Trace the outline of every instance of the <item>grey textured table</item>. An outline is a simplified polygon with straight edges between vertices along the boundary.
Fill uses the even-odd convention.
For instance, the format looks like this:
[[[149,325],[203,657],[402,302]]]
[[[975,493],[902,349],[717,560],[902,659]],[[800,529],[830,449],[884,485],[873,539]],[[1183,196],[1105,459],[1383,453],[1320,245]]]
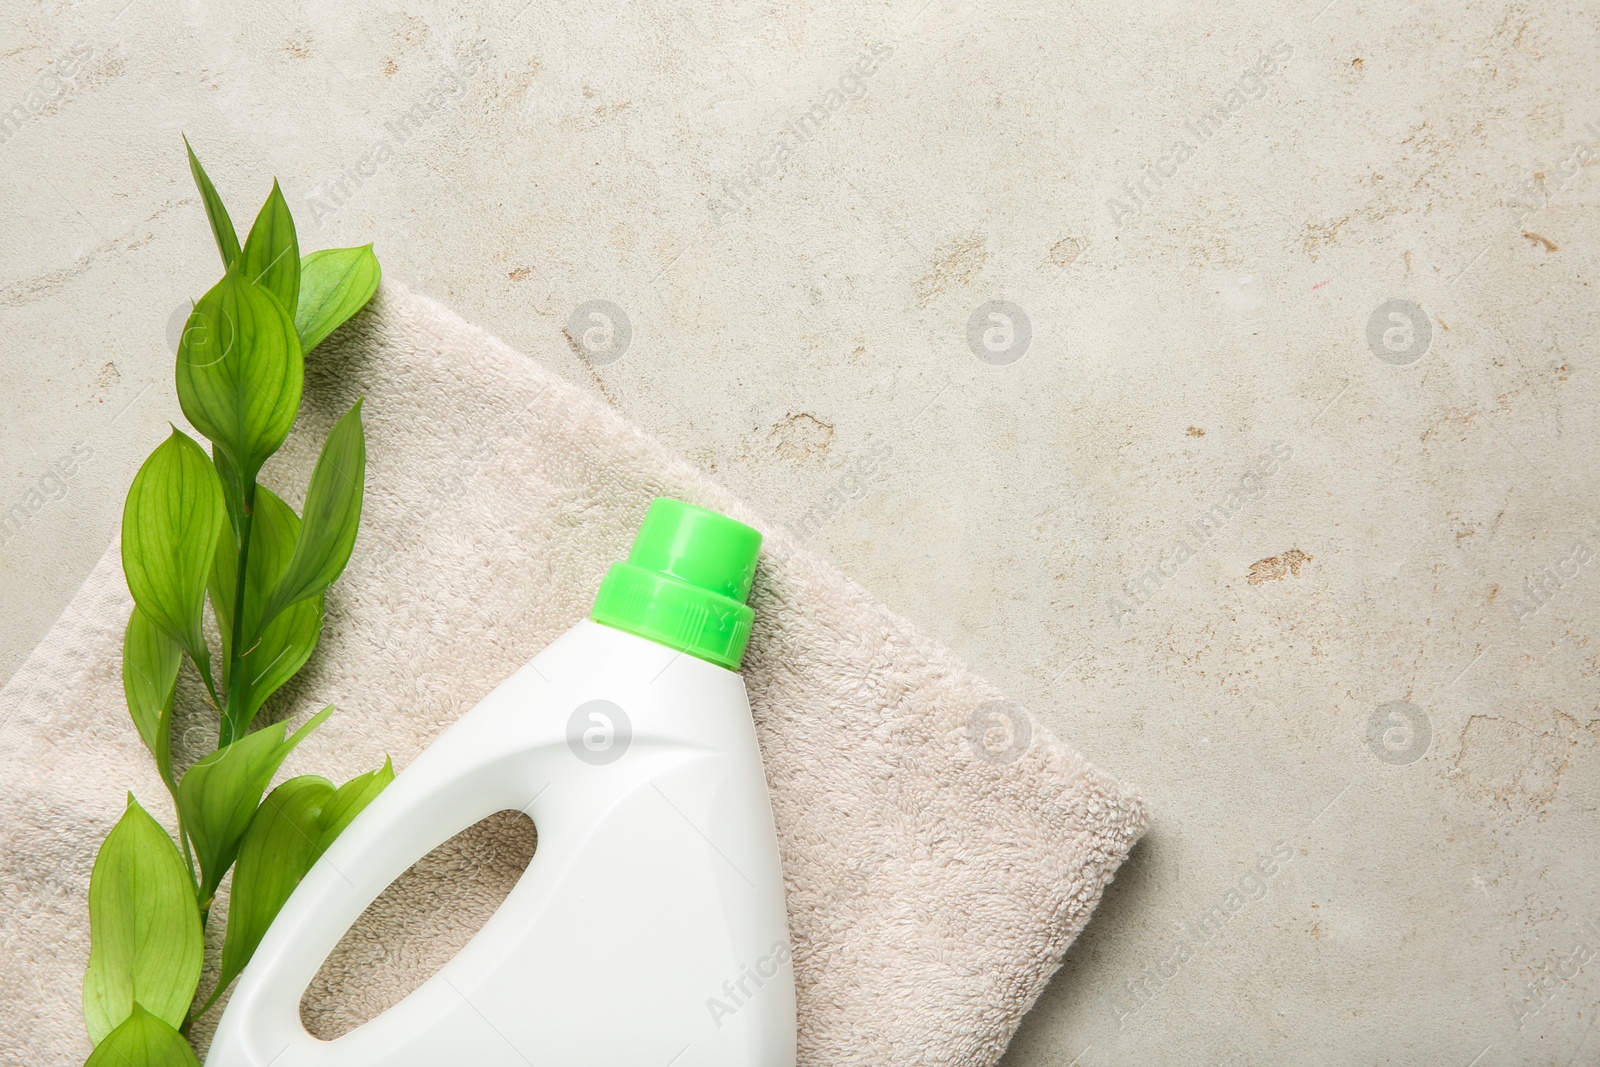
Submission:
[[[1585,5],[1297,3],[1269,13],[1259,6],[885,5],[383,3],[358,13],[274,2],[249,15],[163,0],[0,5],[0,322],[5,434],[0,439],[0,677],[14,672],[110,540],[130,475],[176,413],[167,338],[174,313],[217,269],[178,139],[186,131],[241,217],[281,179],[308,248],[375,241],[385,268],[583,384],[820,547],[884,600],[951,645],[1102,766],[1144,786],[1155,822],[1008,1054],[1006,1064],[1570,1064],[1598,1059],[1597,709],[1596,238],[1600,233],[1600,19]],[[589,317],[590,300],[621,308],[630,337],[614,362],[584,352]]]

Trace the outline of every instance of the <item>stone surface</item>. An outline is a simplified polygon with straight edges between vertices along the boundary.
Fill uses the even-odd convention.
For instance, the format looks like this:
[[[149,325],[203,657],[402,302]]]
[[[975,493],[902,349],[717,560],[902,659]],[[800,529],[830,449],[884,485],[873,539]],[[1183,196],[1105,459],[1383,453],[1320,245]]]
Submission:
[[[374,241],[386,269],[586,386],[820,547],[889,604],[944,640],[1092,759],[1146,790],[1154,825],[1018,1036],[1006,1064],[1567,1064],[1599,1058],[1600,924],[1597,473],[1596,252],[1600,228],[1600,20],[1584,5],[1302,2],[1269,12],[1259,5],[889,5],[377,3],[359,15],[291,2],[249,12],[155,0],[27,4],[0,2],[0,351],[4,428],[0,443],[0,677],[15,671],[111,538],[131,473],[177,415],[168,343],[174,312],[213,281],[218,268],[178,139],[188,133],[244,228],[276,174],[297,215],[305,249]],[[595,299],[621,307],[632,334],[620,358],[607,351]]]

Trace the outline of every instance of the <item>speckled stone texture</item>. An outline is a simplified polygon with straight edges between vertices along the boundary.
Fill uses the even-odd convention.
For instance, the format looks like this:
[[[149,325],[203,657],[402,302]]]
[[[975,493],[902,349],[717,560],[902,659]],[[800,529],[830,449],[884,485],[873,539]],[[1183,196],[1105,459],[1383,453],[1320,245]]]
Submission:
[[[110,541],[130,475],[174,416],[168,322],[218,269],[178,140],[187,131],[237,215],[248,217],[278,175],[310,248],[374,241],[386,269],[601,397],[835,562],[1114,774],[1142,786],[1153,823],[1006,1055],[1006,1065],[1559,1064],[1599,1058],[1600,918],[1597,508],[1596,238],[1600,236],[1600,23],[1590,5],[1521,3],[1063,4],[680,5],[420,2],[341,11],[289,2],[249,11],[155,0],[0,5],[0,350],[1,676],[18,668]],[[618,359],[608,323],[575,311],[599,299],[625,311],[629,343]]]

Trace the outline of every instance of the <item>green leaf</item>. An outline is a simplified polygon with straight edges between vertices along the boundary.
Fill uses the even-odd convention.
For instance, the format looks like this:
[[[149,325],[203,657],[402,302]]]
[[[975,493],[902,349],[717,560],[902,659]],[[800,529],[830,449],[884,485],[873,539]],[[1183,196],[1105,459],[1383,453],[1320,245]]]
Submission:
[[[126,579],[136,604],[149,620],[182,645],[203,669],[210,663],[201,627],[206,583],[224,518],[222,492],[214,467],[198,444],[174,428],[172,435],[155,450],[139,470],[130,489],[123,514],[121,552]]]
[[[180,344],[176,364],[177,393],[183,412],[190,422],[228,455],[244,486],[252,485],[263,462],[280,447],[297,415],[303,387],[303,361],[299,342],[287,311],[268,291],[231,269],[193,308]]]
[[[273,790],[256,813],[241,845],[233,878],[226,933],[217,990],[222,991],[243,970],[278,911],[319,856],[317,823],[320,812],[334,792],[333,784],[319,776],[294,777]]]
[[[264,287],[275,296],[292,316],[297,307],[301,268],[295,225],[278,183],[274,180],[272,191],[254,223],[242,250],[239,273],[249,280]]]
[[[98,1044],[86,1062],[84,1067],[201,1067],[187,1040],[164,1020],[146,1011],[142,1005],[136,1003],[127,1019]]]
[[[129,711],[143,741],[156,760],[160,774],[170,791],[176,788],[171,768],[170,743],[170,727],[177,674],[181,663],[182,647],[135,605],[126,628],[123,655],[123,685]]]
[[[188,155],[191,172],[202,199],[225,269],[231,267],[240,254],[240,246],[230,217],[219,195],[203,168],[185,136],[184,141]]]
[[[178,849],[162,827],[129,795],[126,810],[102,845],[93,868],[88,896],[91,936],[90,956],[82,994],[85,1019],[90,1038],[97,1044],[133,1014],[135,1001],[172,1028],[182,1025],[196,989],[202,964],[203,936],[192,883]]]
[[[293,677],[307,661],[317,645],[323,623],[325,606],[324,597],[320,594],[294,604],[282,612],[260,632],[254,644],[240,661],[242,680],[239,706],[234,709],[234,737],[243,735],[266,700]]]
[[[361,401],[357,402],[331,430],[310,480],[301,530],[290,563],[270,595],[262,615],[263,622],[271,622],[282,610],[297,602],[320,594],[336,580],[349,560],[357,532],[361,512],[366,459],[363,428],[360,415]]]
[[[301,262],[301,290],[295,312],[295,322],[303,352],[308,353],[330,333],[364,306],[375,292],[382,274],[378,261],[370,244],[359,247],[322,250],[306,256]]]
[[[326,850],[354,819],[395,777],[391,759],[387,758],[383,767],[356,777],[337,789],[333,798],[323,810],[320,819],[319,852]]]
[[[311,775],[293,778],[274,789],[256,813],[241,845],[234,875],[220,975],[216,989],[219,994],[243,970],[276,915],[301,880],[336,837],[395,776],[388,759],[381,769],[359,776],[337,789],[327,779]]]
[[[238,471],[229,458],[228,453],[213,445],[212,459],[222,485],[229,521],[229,527],[233,532],[236,540],[240,529],[243,512],[243,484]]]
[[[330,715],[333,709],[329,705],[286,739],[286,723],[275,723],[240,738],[205,757],[192,766],[179,783],[177,802],[201,868],[200,900],[208,903],[237,854],[241,840],[272,777],[295,746]]]
[[[258,633],[240,662],[242,681],[235,706],[230,708],[230,737],[241,737],[266,699],[298,672],[316,647],[324,616],[324,598],[320,595],[299,601],[262,629],[259,622],[266,596],[288,567],[302,524],[291,507],[264,487],[258,486],[251,528],[251,550],[248,558],[244,607],[244,634]],[[210,582],[211,599],[222,636],[225,663],[233,663],[230,652],[238,550],[232,531],[225,528],[219,540]]]

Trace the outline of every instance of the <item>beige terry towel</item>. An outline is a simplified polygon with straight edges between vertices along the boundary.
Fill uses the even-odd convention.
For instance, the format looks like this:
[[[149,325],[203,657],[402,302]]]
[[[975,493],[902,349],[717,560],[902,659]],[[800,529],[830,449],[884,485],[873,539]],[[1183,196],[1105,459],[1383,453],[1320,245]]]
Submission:
[[[299,721],[328,701],[339,711],[292,756],[283,774],[320,773],[339,781],[380,764],[387,752],[401,769],[443,728],[587,611],[606,565],[624,556],[651,497],[673,494],[760,527],[767,538],[752,600],[758,621],[744,667],[780,834],[798,989],[802,1065],[994,1065],[1146,823],[1139,794],[1088,764],[936,643],[881,606],[836,569],[595,399],[427,299],[387,282],[372,306],[309,359],[305,408],[293,439],[262,477],[294,502],[334,416],[363,395],[370,457],[363,527],[350,567],[328,598],[327,626],[313,661],[267,710]],[[114,544],[48,636],[0,696],[0,1063],[58,1066],[80,1063],[89,1051],[78,1000],[88,947],[86,890],[96,849],[132,792],[170,826],[171,805],[125,711],[120,682],[120,636],[130,605]],[[458,946],[483,911],[528,859],[504,828],[482,827],[479,841],[448,845],[386,893],[390,932],[421,927],[437,935],[394,951],[381,919],[365,920],[329,959],[302,1012],[312,1030],[328,1037],[393,1002],[438,963],[438,945]],[[214,741],[198,715],[177,723],[178,750]],[[198,707],[192,686],[179,699]]]

